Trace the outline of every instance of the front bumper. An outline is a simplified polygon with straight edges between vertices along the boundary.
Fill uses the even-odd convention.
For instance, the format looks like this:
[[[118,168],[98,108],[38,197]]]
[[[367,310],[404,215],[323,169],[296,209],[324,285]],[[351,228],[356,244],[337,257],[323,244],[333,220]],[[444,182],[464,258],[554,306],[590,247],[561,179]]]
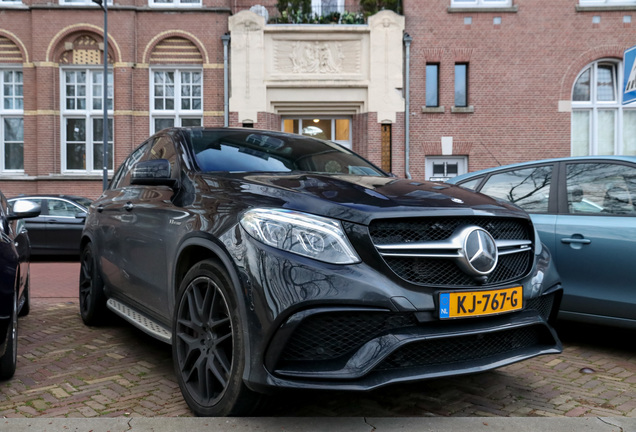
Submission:
[[[386,384],[479,372],[503,366],[539,355],[561,353],[562,346],[555,332],[548,322],[555,304],[560,299],[561,290],[557,289],[530,302],[523,311],[495,317],[463,320],[419,322],[416,313],[401,313],[373,310],[339,309],[315,309],[295,315],[280,328],[272,342],[266,356],[266,369],[272,373],[271,381],[282,387],[319,388],[334,388],[352,390],[369,390]]]
[[[241,247],[233,249],[243,284],[242,290],[248,313],[246,319],[249,359],[243,379],[252,390],[264,392],[277,388],[368,390],[394,383],[480,372],[513,363],[539,355],[561,353],[562,345],[552,326],[562,297],[562,289],[546,248],[535,258],[532,272],[512,285],[524,287],[524,310],[493,316],[441,321],[437,316],[436,293],[438,289],[397,282],[395,277],[381,273],[373,263],[339,266],[320,263],[265,246],[245,236]]]

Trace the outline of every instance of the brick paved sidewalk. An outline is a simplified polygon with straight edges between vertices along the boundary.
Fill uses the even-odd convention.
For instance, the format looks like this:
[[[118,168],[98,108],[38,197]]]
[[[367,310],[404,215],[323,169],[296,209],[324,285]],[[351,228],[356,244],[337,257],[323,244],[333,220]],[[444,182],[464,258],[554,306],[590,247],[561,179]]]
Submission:
[[[78,263],[35,263],[32,267],[33,297],[31,315],[20,319],[18,371],[12,380],[0,383],[0,415],[6,417],[158,417],[192,416],[179,391],[173,371],[170,347],[149,337],[116,318],[111,325],[98,328],[85,326],[79,316],[77,297]],[[631,342],[634,333],[608,329],[571,326],[563,328],[564,353],[557,356],[543,356],[493,371],[471,376],[435,380],[414,384],[395,386],[364,394],[351,394],[314,392],[288,393],[272,398],[277,401],[268,414],[272,416],[406,417],[435,416],[471,417],[492,416],[567,416],[636,417],[636,349]]]

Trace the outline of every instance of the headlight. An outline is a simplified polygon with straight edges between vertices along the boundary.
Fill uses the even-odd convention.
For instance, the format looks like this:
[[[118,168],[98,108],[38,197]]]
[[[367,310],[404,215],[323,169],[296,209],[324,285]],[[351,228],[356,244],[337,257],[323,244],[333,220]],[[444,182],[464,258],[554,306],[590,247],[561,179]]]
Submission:
[[[336,264],[349,264],[356,263],[361,261],[346,237],[339,222],[326,218],[294,211],[278,209],[253,209],[246,212],[240,220],[242,227],[254,238],[270,246],[321,261]]]

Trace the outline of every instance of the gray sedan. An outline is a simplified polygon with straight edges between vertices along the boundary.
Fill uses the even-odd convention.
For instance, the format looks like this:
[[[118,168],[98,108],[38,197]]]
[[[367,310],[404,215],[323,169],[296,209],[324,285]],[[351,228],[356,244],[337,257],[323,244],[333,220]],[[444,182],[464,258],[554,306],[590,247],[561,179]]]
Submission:
[[[456,177],[448,181],[516,204],[529,212],[543,242],[551,251],[563,281],[564,295],[559,316],[565,319],[636,328],[636,260],[636,156],[589,156],[563,158],[529,162],[483,170]]]
[[[69,195],[22,195],[8,200],[10,205],[18,201],[27,200],[40,205],[41,209],[40,216],[26,220],[26,225],[31,241],[31,255],[79,255],[79,247],[80,237],[91,201],[87,198]]]

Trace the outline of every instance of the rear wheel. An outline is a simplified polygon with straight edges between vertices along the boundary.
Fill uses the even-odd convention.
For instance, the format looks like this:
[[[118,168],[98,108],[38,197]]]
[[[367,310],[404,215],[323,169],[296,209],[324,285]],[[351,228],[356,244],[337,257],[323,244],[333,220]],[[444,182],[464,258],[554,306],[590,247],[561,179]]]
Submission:
[[[6,349],[4,354],[0,358],[0,380],[5,380],[11,378],[15,372],[17,364],[17,354],[18,332],[18,295],[17,291],[13,297],[13,304],[10,329],[9,330],[6,341]]]
[[[99,325],[104,323],[108,312],[106,306],[106,297],[103,290],[104,286],[96,264],[96,260],[92,243],[88,243],[82,251],[80,261],[79,296],[80,312],[82,319],[86,325]]]
[[[172,347],[175,370],[182,393],[191,410],[198,416],[236,416],[253,414],[260,404],[261,395],[253,392],[246,387],[242,379],[246,359],[242,324],[230,279],[226,272],[216,261],[207,260],[194,265],[186,275],[180,287],[173,327],[173,342]]]

